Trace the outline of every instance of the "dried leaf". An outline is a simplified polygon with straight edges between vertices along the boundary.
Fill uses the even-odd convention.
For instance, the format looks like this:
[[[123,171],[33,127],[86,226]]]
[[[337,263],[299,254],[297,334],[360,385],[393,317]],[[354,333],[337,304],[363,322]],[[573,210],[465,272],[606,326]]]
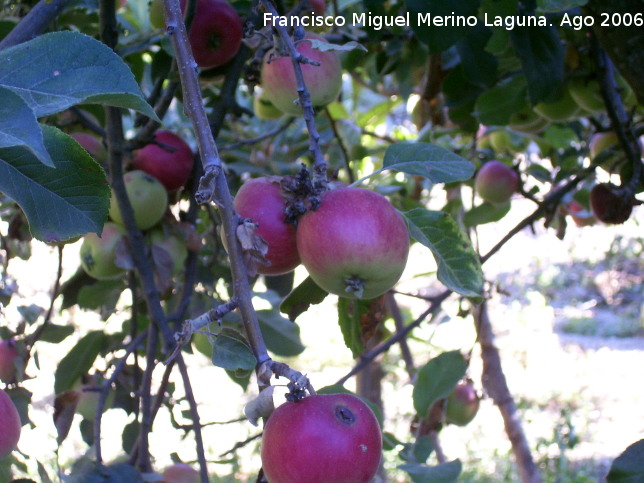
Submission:
[[[257,426],[259,418],[267,418],[274,409],[273,396],[274,386],[270,386],[263,390],[256,398],[252,400],[245,406],[244,411],[245,415],[253,426]]]
[[[75,390],[68,390],[56,396],[54,404],[54,421],[58,436],[57,437],[57,441],[59,445],[65,440],[70,430],[79,400],[80,396],[80,392]]]

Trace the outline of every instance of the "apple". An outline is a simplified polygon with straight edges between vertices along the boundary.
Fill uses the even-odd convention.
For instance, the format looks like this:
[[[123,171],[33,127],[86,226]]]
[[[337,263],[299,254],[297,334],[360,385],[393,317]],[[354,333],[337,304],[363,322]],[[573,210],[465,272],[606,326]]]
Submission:
[[[13,382],[16,375],[16,362],[20,356],[13,339],[8,339],[0,342],[0,381],[6,383]]]
[[[184,240],[173,234],[165,234],[161,228],[152,232],[151,236],[152,248],[157,247],[162,249],[169,255],[171,263],[171,276],[177,276],[183,269],[185,260],[188,254],[188,249]]]
[[[464,426],[470,423],[476,415],[479,409],[480,402],[475,390],[470,382],[464,381],[458,384],[448,397],[446,401],[446,407],[445,411],[446,421],[449,424],[454,424],[458,426]]]
[[[279,178],[275,177],[261,177],[246,181],[238,191],[234,199],[234,206],[241,218],[249,218],[259,225],[255,233],[264,239],[268,245],[268,250],[266,257],[270,264],[269,266],[260,265],[257,272],[266,275],[276,275],[286,273],[291,271],[301,263],[296,243],[296,235],[294,226],[285,221],[285,200],[282,195]]]
[[[311,60],[319,63],[319,66],[308,64],[300,64],[305,83],[311,95],[311,102],[314,107],[325,106],[337,98],[342,85],[342,69],[339,57],[335,51],[329,51],[323,52],[312,47],[311,39],[324,41],[324,37],[308,32],[303,40],[299,41],[296,48],[299,53]],[[266,98],[277,108],[286,113],[296,115],[302,112],[299,103],[293,102],[299,99],[297,89],[297,84],[291,58],[287,56],[281,56],[272,50],[267,53],[262,65],[261,74],[261,82],[266,94]]]
[[[590,205],[593,213],[598,220],[608,224],[622,224],[629,218],[635,202],[633,196],[627,189],[619,187],[610,183],[602,183],[594,186],[590,193]]]
[[[309,4],[312,10],[315,14],[319,16],[323,16],[326,10],[326,1],[324,0],[309,0]]]
[[[500,161],[492,160],[484,164],[476,174],[474,186],[477,193],[484,200],[494,204],[501,204],[507,202],[511,197],[513,193],[517,191],[519,183],[518,173]]]
[[[97,161],[100,162],[106,159],[106,151],[103,145],[101,140],[95,136],[82,132],[75,132],[68,134],[72,137]]]
[[[196,63],[202,69],[209,69],[224,65],[236,55],[240,47],[243,35],[242,22],[236,10],[225,0],[197,0],[196,10],[189,34],[189,40]],[[185,11],[187,0],[181,0],[180,4],[183,12]]]
[[[155,143],[149,144],[138,150],[134,151],[133,167],[138,170],[142,170],[160,181],[168,192],[174,192],[184,186],[190,175],[194,164],[194,157],[190,146],[180,137],[169,131],[160,130],[155,133]]]
[[[101,280],[107,280],[120,277],[126,271],[115,264],[115,260],[117,244],[126,236],[125,229],[121,226],[110,222],[104,224],[102,233],[100,237],[94,233],[90,233],[85,236],[81,245],[80,250],[81,265],[87,274],[96,279]]]
[[[97,389],[99,382],[92,376],[82,376],[75,385],[74,389],[78,394],[78,400],[76,408],[76,412],[81,415],[84,419],[91,421],[95,419],[98,407],[99,400],[101,395],[100,391],[88,389]],[[108,393],[103,409],[104,411],[108,409],[113,405],[115,397],[114,391],[110,390]]]
[[[567,212],[571,217],[576,226],[581,227],[587,226],[591,226],[595,224],[597,220],[591,211],[587,209],[575,200],[570,201],[565,207]]]
[[[373,191],[359,188],[341,188],[329,191],[322,195],[320,207],[316,210],[305,213],[299,221],[296,236],[300,257],[310,276],[324,290],[343,297],[371,299],[391,289],[399,279],[406,265],[410,245],[407,227],[403,218],[393,207],[385,197]]]
[[[561,122],[570,120],[577,117],[579,111],[579,107],[567,89],[566,89],[561,97],[556,101],[548,103],[540,103],[534,106],[534,110],[542,117],[552,122]]]
[[[15,405],[7,393],[0,389],[0,459],[12,452],[17,446],[20,436],[22,426],[19,414]]]
[[[523,152],[527,147],[528,141],[526,136],[504,129],[496,129],[489,132],[489,141],[491,146],[496,153],[503,153],[507,152],[514,155]]]
[[[200,483],[200,476],[199,472],[186,463],[176,463],[164,469],[162,483]]]
[[[157,224],[162,218],[166,211],[168,203],[168,192],[159,180],[143,171],[139,170],[136,170],[125,173],[124,178],[125,188],[134,213],[136,226],[141,230],[145,230],[150,228]],[[123,226],[123,219],[113,189],[110,205],[109,214],[112,220],[117,223]]]
[[[261,457],[264,474],[270,483],[322,483],[371,482],[379,467],[382,449],[382,437],[378,421],[369,407],[357,397],[351,394],[311,395],[298,402],[287,402],[278,407],[269,418],[265,425],[261,450]]]
[[[253,100],[253,106],[255,114],[259,119],[266,120],[275,120],[280,118],[285,114],[277,108],[267,99],[264,90],[260,90],[255,93]]]
[[[572,78],[568,83],[568,89],[570,94],[574,100],[581,108],[590,113],[594,113],[603,112],[605,109],[604,101],[601,94],[599,85],[596,79],[587,80],[580,77]]]

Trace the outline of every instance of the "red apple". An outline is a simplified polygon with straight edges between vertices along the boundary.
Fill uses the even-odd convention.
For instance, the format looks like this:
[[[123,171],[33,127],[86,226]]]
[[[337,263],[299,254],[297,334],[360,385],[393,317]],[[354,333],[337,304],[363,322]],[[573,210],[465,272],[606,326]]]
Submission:
[[[620,224],[625,222],[630,216],[635,202],[633,196],[628,190],[609,183],[602,183],[594,186],[590,193],[590,203],[593,213],[597,219],[605,223],[612,224]]]
[[[336,99],[340,91],[342,83],[342,67],[336,51],[323,52],[314,48],[308,39],[325,40],[321,36],[311,33],[307,33],[304,39],[297,44],[297,51],[312,61],[319,62],[319,66],[308,64],[300,64],[305,83],[311,95],[311,102],[314,107],[324,106]],[[264,60],[261,75],[265,96],[276,108],[286,113],[296,115],[302,112],[300,105],[293,102],[299,99],[297,89],[297,84],[294,71],[290,57],[274,57],[280,54],[270,50]]]
[[[134,151],[133,165],[135,169],[144,171],[159,180],[164,186],[168,192],[173,192],[184,186],[190,175],[194,164],[193,152],[188,144],[180,137],[168,131],[160,130],[155,133],[155,142],[147,145],[141,149]]]
[[[235,196],[234,205],[239,215],[243,218],[249,218],[259,225],[255,233],[264,239],[268,245],[267,259],[271,266],[258,266],[258,272],[267,275],[275,275],[290,272],[300,263],[296,242],[295,226],[285,222],[285,204],[278,178],[261,177],[250,180],[244,183]]]
[[[326,1],[324,0],[308,0],[309,5],[311,9],[315,14],[319,16],[323,16],[326,10]]]
[[[0,390],[0,459],[12,452],[16,448],[20,438],[21,428],[21,423],[19,414],[11,398],[2,390]]]
[[[103,145],[101,140],[95,136],[82,132],[74,132],[69,134],[97,161],[101,161],[105,160],[106,155],[106,151]]]
[[[16,362],[20,356],[13,339],[0,341],[0,380],[5,383],[13,382],[16,375]]]
[[[100,237],[93,233],[85,234],[80,250],[81,265],[87,274],[94,278],[101,280],[113,279],[122,276],[125,270],[115,264],[116,249],[119,242],[126,234],[123,227],[114,223],[107,222],[104,225],[102,233]]]
[[[494,160],[485,163],[478,171],[475,178],[475,190],[483,200],[496,204],[501,204],[507,202],[511,197],[513,193],[517,191],[519,179],[517,173],[505,164],[499,161]]]
[[[480,405],[479,399],[474,388],[470,382],[465,381],[458,384],[448,397],[446,401],[446,423],[453,424],[460,426],[464,426],[468,424],[473,420],[477,413]]]
[[[211,69],[226,64],[236,55],[240,47],[243,35],[242,22],[236,10],[225,0],[197,0],[196,10],[189,34],[189,41],[192,48],[192,52],[196,62],[201,69]],[[181,0],[180,4],[183,12],[186,7],[186,0]]]
[[[200,483],[200,476],[199,472],[186,463],[176,463],[166,468],[163,474],[163,481],[160,483]]]
[[[354,188],[340,188],[324,193],[318,210],[305,213],[300,220],[297,229],[297,247],[302,261],[312,279],[324,290],[343,297],[371,299],[385,292],[394,286],[402,274],[405,267],[409,250],[409,236],[405,220],[382,195],[366,189]]]
[[[135,170],[126,173],[124,176],[125,188],[134,213],[136,225],[140,230],[146,230],[157,224],[162,218],[166,211],[168,203],[168,195],[167,191],[158,179],[140,170]],[[113,221],[121,225],[123,224],[123,219],[113,190],[110,204],[109,215]]]
[[[278,407],[269,418],[265,426],[262,443],[261,456],[264,474],[270,483],[323,483],[370,482],[378,470],[381,458],[382,446],[381,431],[376,417],[367,405],[356,396],[349,394],[332,394],[307,397],[298,402],[287,402]]]

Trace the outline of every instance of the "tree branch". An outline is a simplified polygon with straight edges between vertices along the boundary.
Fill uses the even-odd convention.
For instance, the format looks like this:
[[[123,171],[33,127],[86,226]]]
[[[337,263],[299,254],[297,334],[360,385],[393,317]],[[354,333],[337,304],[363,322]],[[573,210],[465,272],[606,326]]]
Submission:
[[[15,28],[8,33],[0,43],[0,50],[14,46],[32,39],[44,32],[47,27],[64,9],[67,5],[71,3],[71,0],[40,0],[19,23]]]

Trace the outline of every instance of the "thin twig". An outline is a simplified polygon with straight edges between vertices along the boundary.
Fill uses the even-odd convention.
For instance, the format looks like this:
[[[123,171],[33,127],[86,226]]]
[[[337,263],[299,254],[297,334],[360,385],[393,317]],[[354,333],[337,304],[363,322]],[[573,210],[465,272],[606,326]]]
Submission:
[[[63,11],[65,7],[71,3],[71,0],[40,0],[20,22],[17,26],[12,29],[0,42],[0,50],[14,46],[32,39],[44,32],[48,25]]]

